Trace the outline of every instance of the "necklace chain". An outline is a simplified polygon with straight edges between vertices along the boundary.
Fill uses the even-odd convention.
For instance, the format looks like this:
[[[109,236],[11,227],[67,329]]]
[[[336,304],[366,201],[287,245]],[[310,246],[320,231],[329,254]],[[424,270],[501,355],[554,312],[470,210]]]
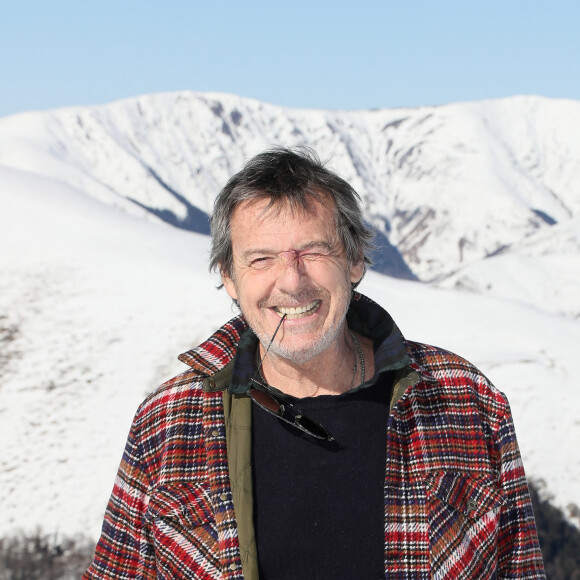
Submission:
[[[350,330],[350,335],[356,350],[355,357],[355,361],[353,371],[353,377],[351,383],[350,390],[354,389],[354,383],[356,378],[357,364],[357,359],[360,360],[361,368],[361,379],[360,384],[363,384],[365,381],[365,364],[364,355],[361,348],[358,340],[356,336],[352,330]]]

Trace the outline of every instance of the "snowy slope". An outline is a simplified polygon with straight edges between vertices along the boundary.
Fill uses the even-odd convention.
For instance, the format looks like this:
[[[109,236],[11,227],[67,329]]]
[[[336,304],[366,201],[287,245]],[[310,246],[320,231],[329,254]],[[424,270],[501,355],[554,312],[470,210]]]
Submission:
[[[529,236],[514,248],[507,249],[497,255],[473,263],[439,280],[437,286],[474,291],[523,302],[553,313],[558,313],[573,319],[580,320],[580,217],[575,217],[546,230],[541,230],[537,234]]]
[[[0,534],[16,527],[41,527],[65,532],[86,531],[96,537],[131,420],[138,403],[150,390],[183,367],[174,356],[199,342],[235,313],[224,292],[215,290],[216,280],[207,273],[208,238],[144,220],[87,196],[71,186],[65,169],[61,182],[13,169],[0,168],[0,337],[3,345],[0,360],[0,438],[2,445],[0,472]],[[407,336],[454,350],[478,364],[511,400],[528,475],[545,482],[545,489],[563,509],[580,498],[580,460],[571,456],[559,442],[580,439],[579,395],[573,366],[580,337],[580,327],[577,322],[511,301],[391,279],[371,272],[360,288],[389,309]]]
[[[120,456],[131,418],[141,398],[182,366],[174,357],[203,339],[215,328],[215,321],[233,316],[228,300],[215,292],[215,281],[206,273],[208,238],[136,219],[58,183],[1,168],[2,191],[0,213],[0,319],[2,346],[0,365],[0,440],[2,444],[0,471],[1,528],[42,524],[46,529],[87,530],[95,534]]]
[[[225,94],[183,92],[143,96],[100,107],[76,108],[18,115],[0,120],[0,164],[65,181],[72,186],[132,214],[160,218],[195,231],[208,232],[206,215],[219,188],[250,156],[268,146],[305,144],[315,147],[363,196],[367,220],[390,239],[414,273],[422,280],[436,280],[504,248],[518,245],[527,237],[578,215],[580,204],[580,102],[527,97],[433,107],[368,111],[331,111],[288,109]]]

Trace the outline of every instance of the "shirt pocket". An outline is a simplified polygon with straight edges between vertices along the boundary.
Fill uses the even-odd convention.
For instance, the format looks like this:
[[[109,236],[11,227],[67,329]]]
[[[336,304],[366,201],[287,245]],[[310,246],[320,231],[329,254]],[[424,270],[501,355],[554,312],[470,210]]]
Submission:
[[[481,580],[495,578],[497,567],[497,543],[501,508],[506,505],[505,493],[490,477],[467,473],[443,472],[433,472],[426,479],[426,506],[429,531],[431,570],[432,578],[440,579],[477,578]]]
[[[156,487],[151,494],[148,507],[145,514],[145,527],[149,530],[150,540],[154,548],[157,578],[215,579],[221,577],[220,568],[218,534],[209,491],[207,485],[195,483],[176,483]]]

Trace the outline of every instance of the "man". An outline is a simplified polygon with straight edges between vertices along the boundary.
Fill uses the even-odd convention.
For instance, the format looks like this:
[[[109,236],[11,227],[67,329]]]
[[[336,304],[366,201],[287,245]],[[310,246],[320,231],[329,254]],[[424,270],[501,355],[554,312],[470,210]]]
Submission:
[[[212,268],[219,269],[224,287],[243,313],[179,359],[192,367],[151,394],[137,412],[105,517],[102,536],[86,578],[319,579],[544,578],[533,513],[507,401],[472,364],[448,352],[405,340],[384,309],[355,291],[369,262],[371,234],[363,223],[357,194],[347,183],[323,167],[313,153],[276,150],[258,155],[233,177],[218,196],[212,218]]]

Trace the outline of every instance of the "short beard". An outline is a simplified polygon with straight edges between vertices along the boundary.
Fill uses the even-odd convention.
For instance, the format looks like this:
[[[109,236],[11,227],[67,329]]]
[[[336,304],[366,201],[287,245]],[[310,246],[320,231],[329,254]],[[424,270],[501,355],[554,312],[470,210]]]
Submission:
[[[352,296],[352,292],[349,296],[340,319],[336,325],[328,329],[326,333],[320,336],[311,344],[307,348],[295,349],[289,346],[283,344],[284,327],[282,326],[278,335],[271,344],[272,336],[259,333],[253,328],[254,332],[258,337],[264,349],[269,349],[269,353],[280,357],[295,365],[302,365],[308,362],[327,350],[344,329],[346,322],[346,317]],[[285,299],[283,302],[287,305],[294,303],[298,304],[317,299],[326,300],[330,300],[330,295],[327,291],[309,290],[305,290]],[[276,297],[268,301],[260,304],[261,307],[268,307],[270,303],[278,304],[279,300]],[[351,292],[351,287],[348,285],[348,291]]]
[[[268,352],[284,359],[296,365],[303,365],[319,355],[329,348],[329,347],[344,328],[346,319],[344,317],[342,322],[325,334],[317,338],[314,343],[303,349],[292,349],[282,344],[282,342],[274,340],[270,346]],[[264,349],[267,349],[272,337],[261,333],[256,333]]]

